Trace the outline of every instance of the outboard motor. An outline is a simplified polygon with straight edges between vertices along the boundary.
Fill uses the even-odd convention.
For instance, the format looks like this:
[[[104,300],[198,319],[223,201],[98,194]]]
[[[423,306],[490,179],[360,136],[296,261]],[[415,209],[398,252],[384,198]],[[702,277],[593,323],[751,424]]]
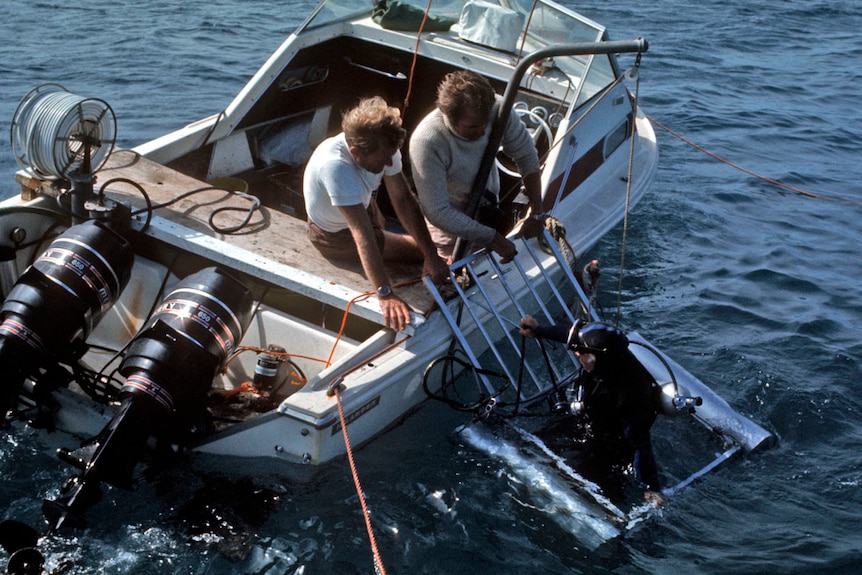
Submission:
[[[236,280],[216,268],[206,268],[186,278],[166,297],[146,325],[132,341],[119,369],[126,380],[119,397],[121,404],[117,414],[99,434],[74,451],[60,450],[59,457],[84,472],[69,480],[56,501],[44,500],[43,512],[55,530],[64,525],[80,528],[85,526],[83,512],[101,498],[99,483],[103,481],[127,490],[133,486],[133,470],[151,436],[159,441],[180,442],[206,403],[206,395],[214,378],[241,339],[251,317],[253,299],[249,290]]]
[[[0,309],[0,365],[3,375],[0,385],[0,427],[4,423],[7,411],[14,406],[24,380],[35,373],[41,365],[69,358],[73,341],[85,339],[107,310],[115,303],[130,277],[134,254],[128,241],[101,222],[89,221],[70,228],[54,240],[47,249],[18,279]]]

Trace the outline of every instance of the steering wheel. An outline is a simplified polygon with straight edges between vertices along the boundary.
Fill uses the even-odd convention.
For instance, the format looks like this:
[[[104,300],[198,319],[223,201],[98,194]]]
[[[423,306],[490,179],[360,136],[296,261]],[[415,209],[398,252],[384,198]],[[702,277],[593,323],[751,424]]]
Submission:
[[[513,112],[516,112],[523,121],[525,116],[537,127],[533,128],[526,128],[532,137],[534,144],[537,144],[543,132],[547,138],[549,146],[553,141],[553,134],[550,126],[541,113],[537,112],[537,107],[532,110],[525,107],[519,107],[517,103],[513,108]],[[519,180],[522,176],[516,171],[507,167],[501,159],[502,146],[495,160],[498,169],[505,174]]]

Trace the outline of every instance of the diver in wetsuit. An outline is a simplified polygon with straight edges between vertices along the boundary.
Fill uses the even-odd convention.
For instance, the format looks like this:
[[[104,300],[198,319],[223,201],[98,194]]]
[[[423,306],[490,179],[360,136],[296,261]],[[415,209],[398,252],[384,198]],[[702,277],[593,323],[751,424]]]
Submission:
[[[652,450],[650,430],[658,411],[657,395],[661,392],[654,379],[628,348],[629,342],[625,334],[613,326],[601,322],[566,324],[543,326],[532,316],[526,315],[520,322],[520,333],[525,336],[562,342],[575,352],[583,368],[580,380],[584,412],[589,422],[591,434],[588,455],[591,462],[610,471],[614,460],[624,457],[625,464],[632,463],[637,479],[646,486],[645,499],[654,504],[661,504],[663,500],[656,461]]]

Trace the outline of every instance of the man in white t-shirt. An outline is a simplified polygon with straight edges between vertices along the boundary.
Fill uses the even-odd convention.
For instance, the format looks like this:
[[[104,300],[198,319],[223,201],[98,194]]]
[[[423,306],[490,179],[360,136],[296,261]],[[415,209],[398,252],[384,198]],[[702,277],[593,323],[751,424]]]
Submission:
[[[410,322],[409,307],[393,291],[383,260],[423,262],[423,273],[439,283],[448,278],[448,266],[438,255],[418,205],[402,172],[402,156],[400,150],[406,138],[399,110],[389,106],[380,96],[362,100],[342,117],[342,133],[323,141],[312,154],[304,172],[303,190],[308,218],[308,236],[313,245],[327,258],[356,261],[357,256],[377,295],[386,326],[400,331]],[[376,191],[383,182],[392,205],[407,234],[395,233],[384,229],[383,217],[376,204]]]

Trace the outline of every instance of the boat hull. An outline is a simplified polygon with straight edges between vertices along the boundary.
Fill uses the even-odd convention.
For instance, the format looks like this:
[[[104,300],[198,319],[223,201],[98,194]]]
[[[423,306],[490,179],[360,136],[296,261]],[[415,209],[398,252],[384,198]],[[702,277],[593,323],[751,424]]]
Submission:
[[[21,389],[1,390],[19,400],[17,416],[52,426],[84,439],[83,445],[60,456],[82,472],[51,505],[53,525],[79,523],[101,480],[128,488],[140,449],[152,443],[228,464],[238,459],[302,476],[346,455],[349,444],[358,448],[386,432],[453,381],[466,380],[478,396],[469,418],[509,405],[565,404],[559,382],[570,383],[580,366],[569,350],[558,350],[547,378],[536,368],[542,357],[521,355],[517,325],[523,315],[541,310],[547,319],[600,319],[576,278],[577,258],[626,218],[651,185],[659,158],[655,133],[617,62],[617,52],[645,52],[643,39],[611,44],[603,27],[551,2],[537,2],[533,29],[523,33],[523,53],[475,43],[453,30],[430,32],[384,28],[369,16],[369,6],[326,2],[276,50],[223,111],[129,150],[113,150],[93,173],[60,174],[53,178],[26,166],[16,174],[23,194],[0,203],[0,249],[0,290],[8,297],[58,233],[95,219],[126,239],[134,255],[127,285],[96,313],[84,311],[93,324],[70,336],[67,348],[44,354]],[[508,171],[493,142],[485,155],[498,165],[518,255],[505,265],[484,249],[450,265],[450,282],[441,288],[422,280],[420,264],[387,262],[387,273],[396,293],[412,310],[410,327],[399,334],[385,327],[386,321],[359,262],[333,262],[322,257],[308,242],[302,187],[303,167],[315,145],[339,132],[341,112],[373,92],[399,108],[409,133],[435,105],[436,86],[447,73],[466,68],[485,76],[504,97],[499,120],[518,109],[540,152],[543,207],[555,237],[518,239],[518,221],[527,216],[519,175]],[[675,391],[700,397],[697,420],[722,439],[750,450],[768,444],[773,436],[737,412],[693,376],[663,355],[645,354],[641,359],[659,382],[672,370]],[[189,312],[171,296],[178,287],[211,297],[206,286],[190,287],[183,283],[204,269],[229,278],[243,303],[214,316],[211,312],[235,293],[197,302]],[[84,142],[84,156],[99,133],[45,134],[47,141]],[[213,338],[208,347],[190,335],[201,325]],[[521,388],[514,373],[523,367],[534,388]],[[221,329],[233,315],[243,318],[232,331]],[[162,373],[165,381],[152,381],[151,370]],[[445,365],[445,378],[432,370]],[[124,363],[132,355],[134,370]]]

